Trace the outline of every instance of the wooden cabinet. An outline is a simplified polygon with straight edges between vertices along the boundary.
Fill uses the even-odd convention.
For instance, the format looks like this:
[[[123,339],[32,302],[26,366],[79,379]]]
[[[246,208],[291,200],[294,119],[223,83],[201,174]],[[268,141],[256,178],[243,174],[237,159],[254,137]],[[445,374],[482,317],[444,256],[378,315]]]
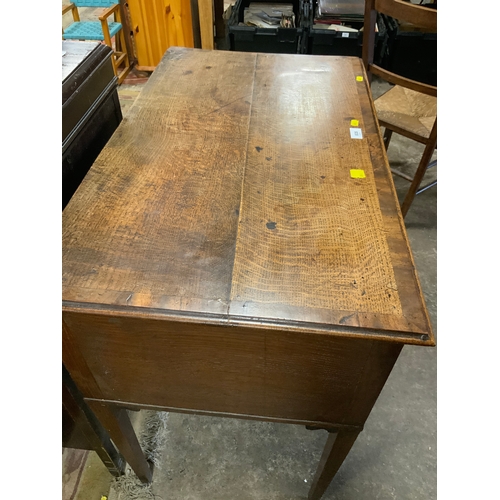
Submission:
[[[167,49],[172,46],[188,47],[193,48],[194,44],[191,9],[190,0],[127,0],[132,37],[137,64],[136,68],[140,70],[151,71],[157,66]]]
[[[112,62],[112,49],[105,45],[97,42],[63,41],[62,46],[62,168],[62,209],[64,209],[99,154],[122,120],[122,114],[117,91],[117,78],[114,74]]]

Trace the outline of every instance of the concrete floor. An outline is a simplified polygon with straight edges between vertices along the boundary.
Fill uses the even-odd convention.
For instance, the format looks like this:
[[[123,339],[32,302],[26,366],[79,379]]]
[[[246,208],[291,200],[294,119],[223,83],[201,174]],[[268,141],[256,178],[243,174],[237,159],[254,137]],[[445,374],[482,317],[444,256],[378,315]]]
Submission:
[[[309,431],[301,426],[252,422],[242,420],[170,414],[167,423],[168,438],[160,466],[154,473],[152,490],[158,500],[305,500],[326,439],[326,431]],[[436,368],[437,348],[405,347],[362,432],[324,496],[324,500],[358,500],[389,499],[428,500],[436,498]],[[437,261],[437,190],[436,186],[417,196],[405,221],[418,273],[435,333],[437,329],[436,265]],[[78,498],[93,500],[109,494],[111,477],[93,451],[89,452],[79,471],[81,478],[76,496],[69,488],[63,489],[63,500]],[[424,147],[394,134],[388,153],[390,164],[409,172],[415,169]],[[143,86],[132,81],[118,89],[125,114]],[[401,201],[408,186],[406,181],[395,177],[395,184]],[[63,484],[68,481],[67,460],[71,453],[63,454]],[[373,87],[374,96],[380,95],[385,87],[375,80]],[[427,174],[432,179],[436,174],[434,169]]]

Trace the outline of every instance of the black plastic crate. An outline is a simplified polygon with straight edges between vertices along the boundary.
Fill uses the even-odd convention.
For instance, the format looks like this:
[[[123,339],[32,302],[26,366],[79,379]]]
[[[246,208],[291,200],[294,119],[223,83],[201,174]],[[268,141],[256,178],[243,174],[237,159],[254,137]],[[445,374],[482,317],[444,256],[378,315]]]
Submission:
[[[412,31],[402,31],[399,26],[396,20],[386,16],[385,19],[388,31],[387,51],[383,60],[381,66],[388,70],[405,77],[424,83],[437,86],[437,34]]]
[[[311,22],[308,35],[307,53],[318,55],[333,55],[362,57],[363,32],[344,32],[325,29],[316,29],[312,27],[313,22]],[[387,32],[385,24],[382,18],[378,15],[377,24],[379,30],[376,37],[375,46],[374,62],[377,64],[382,60],[386,47]],[[359,30],[363,27],[363,22],[352,23],[352,27]]]
[[[273,0],[273,3],[292,3],[294,12],[296,28],[263,28],[247,26],[238,26],[238,23],[243,22],[244,18],[244,9],[249,6],[252,0],[237,0],[235,4],[230,18],[228,22],[228,30],[230,49],[234,51],[276,53],[296,53],[300,52],[300,41],[304,30],[301,25],[301,0]]]
[[[308,53],[318,55],[333,55],[354,56],[361,57],[362,49],[362,33],[356,32],[344,32],[325,29],[314,29],[311,25],[308,38]]]

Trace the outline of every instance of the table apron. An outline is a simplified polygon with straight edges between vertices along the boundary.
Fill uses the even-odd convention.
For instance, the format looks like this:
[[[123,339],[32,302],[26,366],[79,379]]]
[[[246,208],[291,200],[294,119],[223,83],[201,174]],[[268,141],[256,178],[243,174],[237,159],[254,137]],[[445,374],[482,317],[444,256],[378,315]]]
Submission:
[[[63,360],[86,399],[103,400],[130,408],[151,407],[181,411],[306,424],[363,426],[402,348],[402,344],[365,339],[345,338],[324,334],[316,334],[176,322],[145,318],[104,316],[97,314],[65,312],[63,316],[64,335]]]
[[[152,405],[138,404],[128,402],[108,400],[100,400],[89,398],[85,398],[86,403],[99,403],[110,407],[123,408],[132,411],[146,410],[155,411],[162,411],[171,413],[190,414],[212,417],[231,418],[246,420],[250,420],[306,426],[309,430],[321,430],[336,431],[344,429],[362,431],[364,425],[355,425],[325,422],[301,420],[285,418],[275,418],[263,415],[256,415],[238,414],[199,410]]]

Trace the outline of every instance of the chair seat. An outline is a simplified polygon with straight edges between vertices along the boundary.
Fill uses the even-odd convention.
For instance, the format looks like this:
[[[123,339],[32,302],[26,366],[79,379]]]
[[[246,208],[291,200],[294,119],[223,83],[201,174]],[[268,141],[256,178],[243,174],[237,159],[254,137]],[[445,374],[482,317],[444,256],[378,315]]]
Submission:
[[[432,96],[425,95],[397,85],[375,100],[375,106],[379,122],[384,126],[388,124],[417,135],[425,139],[429,138],[437,113],[437,98]]]
[[[64,32],[63,39],[96,40],[104,41],[104,37],[101,22],[99,21],[88,21],[84,22],[75,22],[68,27]],[[118,33],[122,27],[121,23],[113,22],[108,23],[110,33],[110,37],[112,37]]]

